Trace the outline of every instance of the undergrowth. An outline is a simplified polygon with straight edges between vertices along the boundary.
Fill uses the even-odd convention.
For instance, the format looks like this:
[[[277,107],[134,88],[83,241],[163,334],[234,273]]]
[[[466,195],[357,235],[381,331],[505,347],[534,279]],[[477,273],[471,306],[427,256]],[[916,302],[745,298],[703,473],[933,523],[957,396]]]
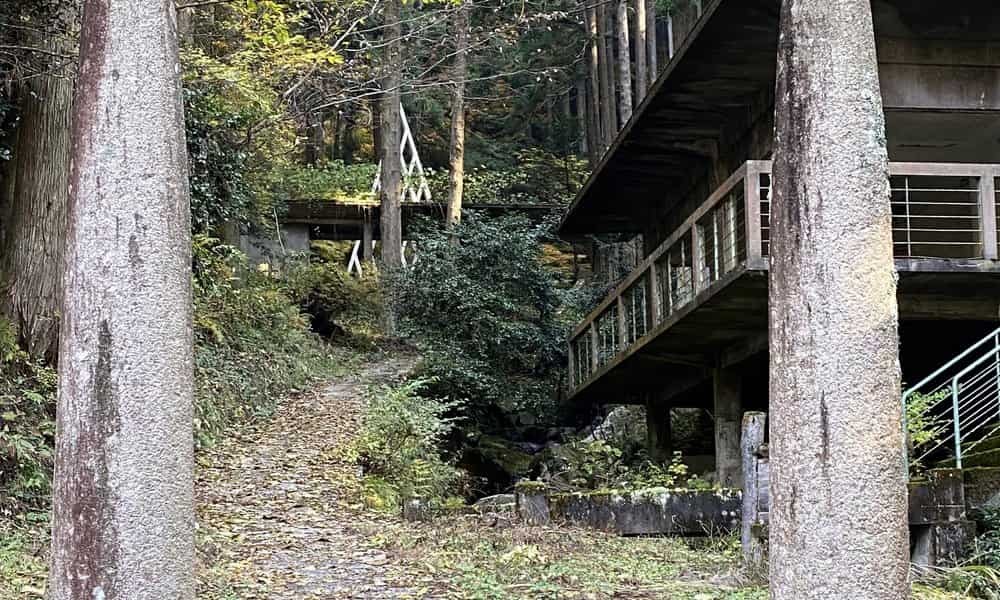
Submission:
[[[461,472],[443,458],[441,444],[454,427],[455,419],[449,416],[458,406],[458,402],[442,400],[422,395],[429,382],[422,380],[412,380],[394,387],[387,386],[370,390],[362,427],[351,449],[355,459],[363,468],[366,475],[364,482],[365,503],[372,508],[390,510],[398,509],[402,501],[411,497],[418,497],[433,503],[442,503],[455,489],[461,477]]]
[[[242,253],[211,238],[197,235],[194,245],[194,307],[196,407],[195,442],[199,447],[213,442],[224,430],[242,422],[270,414],[279,400],[334,374],[345,363],[347,352],[331,347],[310,329],[310,317],[302,312],[303,295],[312,294],[318,282],[341,278],[337,273],[324,279],[316,273],[333,266],[313,266],[308,277],[248,269]],[[53,368],[33,360],[16,346],[16,334],[9,323],[0,320],[0,521],[47,508],[51,491],[57,375]],[[325,301],[336,304],[336,293],[353,293],[352,287],[325,287]]]

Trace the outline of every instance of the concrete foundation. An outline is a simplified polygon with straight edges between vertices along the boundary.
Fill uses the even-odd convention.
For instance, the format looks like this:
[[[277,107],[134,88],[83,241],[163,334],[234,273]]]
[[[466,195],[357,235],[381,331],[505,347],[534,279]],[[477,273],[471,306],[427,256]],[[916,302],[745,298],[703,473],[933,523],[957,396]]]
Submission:
[[[553,520],[626,535],[671,534],[676,535],[701,535],[733,531],[740,526],[741,494],[739,490],[722,490],[700,491],[654,488],[629,492],[615,491],[550,495],[549,499],[550,515]]]

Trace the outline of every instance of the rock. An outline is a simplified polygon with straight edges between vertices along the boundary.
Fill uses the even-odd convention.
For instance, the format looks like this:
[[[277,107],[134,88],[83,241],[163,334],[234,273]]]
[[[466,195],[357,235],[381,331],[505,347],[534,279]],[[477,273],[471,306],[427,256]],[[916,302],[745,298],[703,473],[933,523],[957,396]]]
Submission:
[[[517,479],[528,474],[532,466],[532,455],[517,447],[514,443],[497,436],[483,435],[479,439],[475,449],[484,459],[496,468],[509,476],[512,482]]]
[[[403,503],[403,520],[410,522],[424,522],[432,520],[432,514],[429,506],[426,500],[418,498],[410,498]]]
[[[502,508],[513,507],[516,501],[514,494],[499,494],[495,495],[489,496],[480,499],[473,505],[482,509],[492,509],[494,510]]]
[[[515,488],[516,504],[516,512],[518,516],[525,524],[535,526],[546,526],[550,524],[551,518],[547,495],[547,486],[541,482],[530,481],[518,483]]]
[[[593,426],[589,434],[582,439],[582,443],[590,443],[596,441],[605,441],[620,448],[635,447],[643,447],[646,442],[646,427],[645,406],[618,406],[610,411],[600,422]]]

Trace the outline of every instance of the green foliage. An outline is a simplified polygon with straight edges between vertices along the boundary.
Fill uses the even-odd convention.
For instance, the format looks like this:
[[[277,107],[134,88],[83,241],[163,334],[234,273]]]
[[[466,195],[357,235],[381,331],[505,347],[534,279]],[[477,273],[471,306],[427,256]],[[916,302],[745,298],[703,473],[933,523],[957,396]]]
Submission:
[[[38,510],[46,505],[51,484],[55,427],[55,399],[57,376],[55,370],[35,361],[17,347],[15,332],[9,322],[0,318],[0,517],[8,517],[25,509]]]
[[[303,313],[310,317],[312,330],[325,338],[343,337],[347,341],[361,343],[380,334],[383,307],[377,275],[369,268],[361,278],[350,275],[343,266],[343,256],[331,249],[328,243],[313,243],[314,255],[312,262],[303,262],[293,265],[283,277],[285,289]]]
[[[233,248],[219,244],[212,238],[197,235],[194,246],[195,296],[196,441],[200,444],[209,443],[229,425],[271,413],[277,402],[290,393],[300,390],[332,371],[335,361],[330,349],[311,332],[308,319],[287,292],[287,282],[272,273],[246,269],[245,258]]]
[[[977,516],[978,526],[981,533],[973,540],[971,550],[972,561],[1000,570],[1000,508],[994,507],[983,508]]]
[[[444,501],[459,480],[459,472],[441,457],[441,444],[454,427],[455,419],[449,416],[458,406],[458,402],[441,400],[422,394],[430,382],[417,379],[395,387],[383,387],[370,392],[361,432],[355,441],[353,451],[369,476],[366,480],[366,495],[381,498],[386,504],[408,497],[418,497],[431,500]],[[387,483],[395,493],[385,489]]]
[[[589,168],[584,160],[571,156],[561,157],[543,150],[530,148],[513,151],[514,160],[509,164],[505,161],[489,161],[466,170],[464,177],[463,202],[470,205],[483,204],[491,205],[528,204],[569,204],[589,173]],[[448,170],[433,171],[429,172],[428,181],[433,197],[443,199],[448,197]]]
[[[927,450],[934,446],[940,441],[942,420],[935,412],[940,402],[948,396],[950,392],[946,388],[929,394],[915,393],[909,396],[906,405],[906,420],[907,430],[912,457],[919,457]],[[923,466],[911,460],[911,469],[920,470]]]
[[[561,462],[558,475],[559,487],[564,483],[574,489],[592,490],[609,489],[639,489],[656,487],[702,489],[712,488],[708,483],[695,476],[690,476],[680,452],[675,452],[669,464],[660,464],[643,456],[631,457],[618,446],[603,440],[571,442],[560,454]]]
[[[331,161],[316,167],[296,165],[286,167],[282,175],[283,191],[290,200],[307,200],[322,199],[337,200],[341,202],[377,202],[370,190],[377,172],[377,165],[369,163],[360,163],[347,165],[342,161]]]
[[[514,217],[491,219],[470,215],[452,232],[432,227],[417,238],[421,260],[411,269],[394,275],[391,285],[401,329],[419,342],[424,350],[423,372],[434,379],[428,388],[432,396],[464,401],[470,419],[485,426],[493,419],[505,419],[521,413],[542,420],[554,410],[554,394],[562,361],[565,324],[560,317],[561,296],[552,274],[539,262],[539,243],[548,230]]]

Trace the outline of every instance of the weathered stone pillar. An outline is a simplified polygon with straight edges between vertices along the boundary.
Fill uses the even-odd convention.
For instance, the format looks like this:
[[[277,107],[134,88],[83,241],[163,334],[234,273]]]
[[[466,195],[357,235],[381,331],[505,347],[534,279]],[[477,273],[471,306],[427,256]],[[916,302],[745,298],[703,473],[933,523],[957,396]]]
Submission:
[[[740,374],[734,370],[720,368],[715,370],[713,376],[716,474],[718,482],[725,487],[743,487],[740,445],[740,425],[742,409],[741,394],[742,383]]]
[[[741,538],[744,563],[744,569],[751,575],[763,574],[766,567],[765,543],[755,531],[755,527],[760,526],[758,513],[761,509],[761,497],[769,494],[767,489],[761,490],[758,469],[761,449],[765,442],[766,430],[766,412],[748,412],[743,416],[741,450],[743,483]]]
[[[670,422],[670,406],[665,402],[660,401],[656,393],[649,393],[646,398],[647,451],[651,460],[659,462],[665,462],[670,460],[672,452],[672,440]]]
[[[373,258],[373,249],[372,245],[373,235],[373,225],[370,219],[370,215],[366,213],[364,216],[362,231],[362,262],[370,262]]]

